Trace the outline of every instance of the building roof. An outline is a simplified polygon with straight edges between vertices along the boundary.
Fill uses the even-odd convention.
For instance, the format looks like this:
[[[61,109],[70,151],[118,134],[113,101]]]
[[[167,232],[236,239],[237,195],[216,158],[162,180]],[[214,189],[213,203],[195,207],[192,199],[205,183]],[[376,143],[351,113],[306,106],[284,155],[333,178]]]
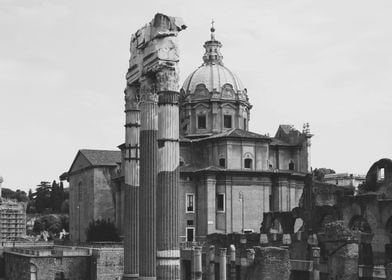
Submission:
[[[115,166],[118,164],[117,163],[121,162],[121,152],[119,151],[107,150],[97,150],[83,149],[78,151],[84,155],[89,162],[94,166]]]
[[[232,129],[218,134],[212,135],[208,137],[196,139],[192,139],[192,141],[197,142],[220,138],[228,138],[249,139],[263,139],[268,140],[272,139],[268,136],[252,132],[236,128],[238,129]]]

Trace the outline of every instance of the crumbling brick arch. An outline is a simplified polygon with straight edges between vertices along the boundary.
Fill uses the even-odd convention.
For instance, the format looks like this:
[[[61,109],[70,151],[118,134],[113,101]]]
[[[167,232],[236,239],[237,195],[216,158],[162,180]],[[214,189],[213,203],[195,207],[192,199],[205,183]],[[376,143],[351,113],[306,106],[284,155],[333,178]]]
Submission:
[[[358,264],[363,265],[373,265],[373,249],[371,243],[372,233],[372,229],[370,225],[366,219],[360,215],[354,215],[350,220],[349,224],[349,228],[353,231],[357,231],[360,236],[359,251],[359,255]]]
[[[370,225],[365,218],[359,215],[354,215],[350,220],[349,224],[349,228],[354,231],[359,231],[365,233],[372,233],[372,230]]]
[[[283,232],[283,228],[281,223],[279,219],[278,218],[274,218],[276,219],[272,220],[271,226],[269,230],[270,233],[275,233],[282,234]]]

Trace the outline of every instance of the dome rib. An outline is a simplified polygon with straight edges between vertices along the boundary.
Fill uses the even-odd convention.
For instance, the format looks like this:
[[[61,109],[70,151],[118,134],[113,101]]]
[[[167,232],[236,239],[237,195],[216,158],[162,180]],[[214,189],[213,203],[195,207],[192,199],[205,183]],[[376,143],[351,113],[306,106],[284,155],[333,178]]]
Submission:
[[[186,92],[194,93],[197,85],[204,84],[211,93],[215,87],[217,91],[221,91],[223,85],[227,84],[231,84],[236,92],[239,91],[243,91],[244,89],[241,82],[235,73],[234,73],[226,67],[222,65],[216,64],[211,64],[207,65],[203,65],[198,68],[189,75],[185,81],[182,87]]]

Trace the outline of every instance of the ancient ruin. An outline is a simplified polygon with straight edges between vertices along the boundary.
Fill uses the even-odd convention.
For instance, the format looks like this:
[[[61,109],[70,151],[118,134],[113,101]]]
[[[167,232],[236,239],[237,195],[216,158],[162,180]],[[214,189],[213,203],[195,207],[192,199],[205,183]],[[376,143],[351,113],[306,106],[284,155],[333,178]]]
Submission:
[[[126,133],[124,165],[124,171],[126,190],[125,197],[125,238],[124,279],[144,278],[179,279],[178,194],[179,139],[178,118],[178,66],[179,56],[177,38],[178,32],[186,28],[181,19],[167,16],[162,14],[156,14],[153,20],[137,31],[131,38],[131,55],[128,72],[126,76],[127,86],[125,91]],[[156,201],[157,194],[161,199]]]

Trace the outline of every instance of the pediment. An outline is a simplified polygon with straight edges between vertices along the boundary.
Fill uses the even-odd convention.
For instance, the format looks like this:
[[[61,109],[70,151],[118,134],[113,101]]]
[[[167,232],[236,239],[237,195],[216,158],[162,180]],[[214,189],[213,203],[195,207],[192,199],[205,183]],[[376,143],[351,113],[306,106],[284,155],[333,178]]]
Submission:
[[[88,167],[91,167],[92,165],[84,155],[79,151],[76,156],[70,168],[69,173],[75,172],[79,170],[81,170]]]

